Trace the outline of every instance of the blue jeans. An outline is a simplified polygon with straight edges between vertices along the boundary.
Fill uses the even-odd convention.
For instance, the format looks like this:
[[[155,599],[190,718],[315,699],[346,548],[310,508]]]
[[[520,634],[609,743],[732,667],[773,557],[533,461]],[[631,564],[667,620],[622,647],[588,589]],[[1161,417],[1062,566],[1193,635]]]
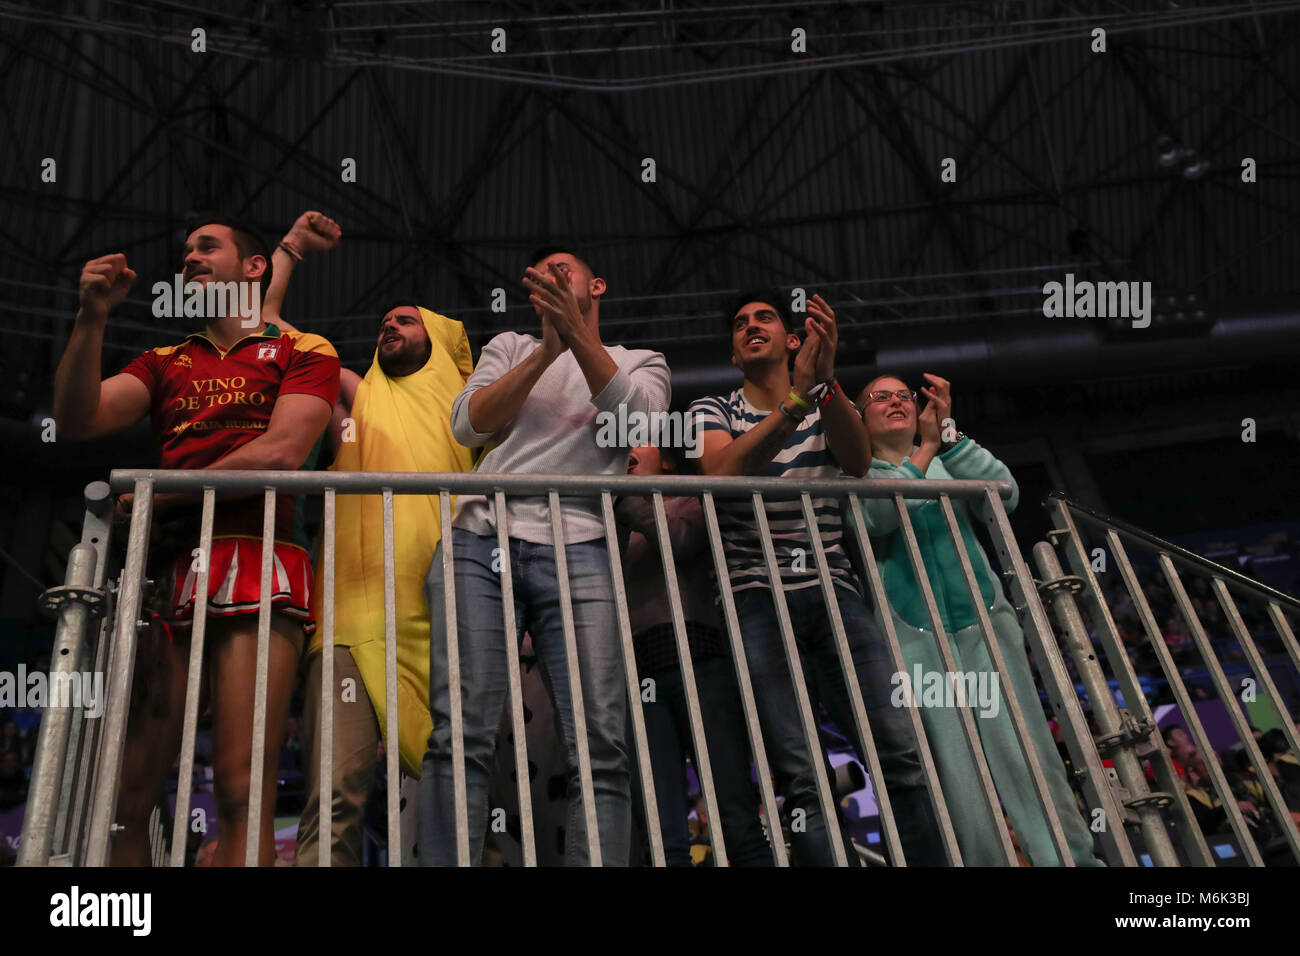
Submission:
[[[625,736],[627,705],[624,667],[619,643],[607,548],[598,540],[565,546],[587,729],[602,864],[627,866],[630,840],[629,760]],[[508,676],[500,573],[493,568],[497,539],[452,529],[471,863],[480,863],[488,817],[488,790],[502,713],[507,701]],[[544,682],[554,703],[567,754],[566,865],[587,865],[589,857],[579,778],[575,724],[562,625],[554,547],[509,539],[517,633],[510,638],[521,643],[525,629],[531,636]],[[434,555],[423,586],[431,615],[430,703],[433,725],[421,777],[420,859],[423,865],[456,865],[456,837],[441,542]]]
[[[817,791],[814,767],[802,726],[771,592],[765,588],[737,592],[735,601],[767,754],[778,787],[785,793],[786,807],[804,810],[804,829],[791,832],[792,856],[798,865],[833,865],[832,846]],[[907,710],[890,706],[894,668],[886,644],[861,596],[837,585],[835,591],[867,717],[894,812],[903,854],[908,865],[939,866],[947,863],[924,779],[916,741]],[[859,756],[866,754],[856,728],[822,592],[818,586],[784,591],[806,682],[814,708],[819,699],[839,728],[852,740]],[[850,865],[857,861],[837,819],[833,830],[843,842]]]
[[[759,819],[759,799],[752,778],[747,733],[732,661],[716,657],[694,662],[696,684],[724,841],[730,864],[738,866],[773,866],[773,856]],[[684,681],[679,666],[641,676],[655,679],[655,701],[643,703],[648,747],[667,866],[691,866],[687,819],[690,811],[686,799],[685,756],[695,753],[686,704]],[[637,777],[636,802],[641,808],[639,773]]]

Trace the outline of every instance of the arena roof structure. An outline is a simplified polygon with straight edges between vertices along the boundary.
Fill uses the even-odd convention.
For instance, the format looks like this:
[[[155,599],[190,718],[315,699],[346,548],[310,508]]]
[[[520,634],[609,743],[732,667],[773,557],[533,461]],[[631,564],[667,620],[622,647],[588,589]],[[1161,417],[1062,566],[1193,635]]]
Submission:
[[[1300,207],[1300,2],[1154,3],[619,2],[615,3],[171,2],[32,3],[0,1],[0,71],[5,89],[0,294],[7,410],[24,415],[40,407],[75,308],[75,281],[84,260],[122,250],[143,278],[107,336],[106,366],[175,335],[148,311],[150,283],[176,273],[181,225],[187,211],[213,207],[248,218],[276,239],[303,209],[321,209],[342,223],[346,240],[329,258],[308,263],[290,287],[288,316],[330,337],[351,366],[367,364],[382,301],[408,293],[465,322],[477,347],[499,329],[533,325],[519,279],[529,249],[558,236],[579,243],[611,285],[603,320],[609,341],[664,350],[675,368],[712,385],[728,356],[718,308],[731,292],[758,284],[821,290],[843,313],[845,362],[869,365],[894,343],[982,342],[1028,331],[1058,338],[1064,355],[1081,353],[1067,322],[1042,319],[1042,284],[1065,274],[1150,282],[1170,315],[1294,298]],[[507,312],[491,311],[493,289],[506,289]],[[355,161],[355,183],[340,174],[347,159]]]

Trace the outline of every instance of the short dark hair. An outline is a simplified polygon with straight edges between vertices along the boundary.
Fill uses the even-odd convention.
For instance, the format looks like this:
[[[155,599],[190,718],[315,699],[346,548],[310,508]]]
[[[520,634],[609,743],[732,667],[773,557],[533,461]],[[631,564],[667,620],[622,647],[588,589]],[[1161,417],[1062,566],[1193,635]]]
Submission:
[[[398,297],[388,301],[383,307],[380,313],[381,322],[383,317],[395,309],[409,307],[414,308],[418,310],[423,308],[417,300],[407,297]]]
[[[594,271],[586,259],[575,250],[575,246],[565,243],[549,243],[541,246],[534,250],[525,266],[529,267],[533,266],[550,256],[559,253],[569,255],[575,260],[594,278]]]
[[[1175,723],[1170,723],[1163,728],[1162,733],[1162,737],[1166,745],[1169,745],[1171,736],[1174,731],[1181,730],[1185,731],[1185,728],[1181,724]]]
[[[787,333],[796,332],[792,325],[792,319],[788,309],[784,304],[785,298],[773,289],[750,289],[742,292],[731,300],[725,314],[726,323],[729,330],[733,327],[736,314],[749,302],[760,302],[770,305],[782,322],[783,326]]]
[[[1279,728],[1272,728],[1262,734],[1258,742],[1262,755],[1268,760],[1288,752],[1290,748],[1284,732]]]
[[[270,286],[273,274],[272,249],[258,231],[247,223],[235,217],[213,211],[203,211],[192,215],[186,219],[185,230],[187,235],[206,225],[222,225],[231,229],[239,256],[242,260],[254,255],[261,255],[266,263],[265,271],[260,278],[261,297],[264,299]]]

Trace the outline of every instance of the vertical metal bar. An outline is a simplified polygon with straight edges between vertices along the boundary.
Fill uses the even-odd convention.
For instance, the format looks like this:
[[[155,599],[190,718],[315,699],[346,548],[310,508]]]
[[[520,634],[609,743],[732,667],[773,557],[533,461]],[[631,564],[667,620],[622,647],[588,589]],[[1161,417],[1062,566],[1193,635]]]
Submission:
[[[895,673],[906,674],[906,668],[889,600],[878,567],[863,518],[859,496],[854,494],[848,497],[849,522],[853,530],[863,557],[872,599],[879,612],[880,621]],[[918,708],[912,707],[907,709],[912,728],[918,743],[918,753],[941,837],[951,865],[956,866],[964,865],[923,723]]]
[[[1295,667],[1300,671],[1300,646],[1290,626],[1281,610],[1275,602],[1270,601],[1268,608],[1269,615]]]
[[[777,867],[789,866],[788,856],[779,823],[779,815],[760,726],[754,694],[736,611],[714,499],[710,491],[702,493],[702,502],[717,584],[722,600],[722,611],[730,643],[735,671],[769,833],[769,840]]]
[[[72,715],[64,754],[63,769],[57,800],[57,810],[54,816],[50,853],[45,860],[52,865],[55,857],[71,862],[66,854],[69,838],[69,824],[78,811],[73,802],[85,791],[82,785],[83,756],[87,735],[91,726],[98,722],[86,715],[84,709],[77,709]],[[90,641],[83,643],[77,668],[79,672],[95,674],[104,672],[91,670],[87,665],[90,660]]]
[[[156,803],[149,816],[148,823],[150,858],[151,866],[157,867],[161,864],[163,847],[161,837],[162,828],[160,807]]]
[[[1014,600],[1025,607],[1024,630],[1036,657],[1043,682],[1078,771],[1082,771],[1082,784],[1094,806],[1102,808],[1108,821],[1123,820],[1123,811],[1109,785],[1107,776],[1098,754],[1035,585],[1020,551],[998,493],[992,487],[985,491],[985,516],[1003,568],[1010,571]],[[1137,862],[1123,826],[1108,826],[1103,832],[1102,841],[1108,853],[1108,862],[1125,866],[1136,866]]]
[[[70,809],[66,823],[66,839],[64,853],[70,865],[86,865],[85,854],[89,839],[92,797],[101,757],[100,749],[107,699],[107,688],[99,718],[84,720],[81,746]],[[115,592],[104,584],[106,611],[99,628],[99,636],[94,653],[93,672],[103,674],[111,674],[109,657],[117,604],[114,599]]]
[[[449,493],[441,489],[439,493],[442,562],[442,573],[445,611],[444,622],[447,645],[447,656],[452,752],[454,809],[456,820],[457,866],[470,867],[463,712],[463,697],[460,677],[458,623],[454,570],[453,535],[449,533],[452,526]]]
[[[382,498],[383,518],[386,723],[388,733],[385,746],[387,784],[388,848],[388,865],[395,868],[402,865],[402,842],[400,836],[400,745],[399,736],[396,613],[395,596],[394,511],[393,491],[385,487]]]
[[[602,866],[590,756],[572,607],[568,583],[567,557],[558,492],[551,490],[548,499],[551,518],[554,549],[568,672],[571,689],[581,792],[584,810],[590,866]]]
[[[866,712],[845,631],[810,495],[805,492],[801,497],[802,512],[811,543],[819,580],[854,720],[878,805],[887,848],[893,865],[900,867],[907,865],[898,832],[891,800]]]
[[[694,668],[687,636],[679,586],[662,494],[656,490],[652,498],[656,528],[684,687],[688,718],[695,750],[696,768],[704,794],[709,821],[709,836],[713,848],[715,865],[720,867],[729,865],[719,809],[700,706]]]
[[[145,563],[152,515],[153,480],[142,477],[135,483],[126,561],[122,575],[109,671],[109,686],[106,693],[100,754],[97,762],[87,840],[86,866],[107,866],[110,854],[110,830],[115,816],[117,793],[127,729]]]
[[[1177,866],[1177,858],[1155,802],[1141,797],[1148,793],[1142,769],[1129,741],[1130,729],[1122,723],[1105,674],[1096,658],[1092,644],[1073,596],[1063,580],[1065,576],[1051,544],[1040,541],[1034,548],[1034,557],[1044,580],[1043,588],[1051,592],[1051,600],[1065,649],[1074,661],[1077,673],[1091,702],[1094,721],[1105,750],[1111,757],[1116,776],[1128,792],[1124,810],[1133,809],[1147,839],[1147,850],[1157,866]],[[1127,781],[1135,781],[1135,786],[1130,788]]]
[[[332,866],[333,778],[333,746],[335,683],[334,659],[335,649],[335,604],[336,530],[336,491],[327,487],[324,493],[322,539],[322,575],[323,599],[320,603],[322,636],[322,669],[319,729],[318,811],[317,818],[318,865],[325,868]]]
[[[43,865],[48,862],[53,842],[55,817],[60,804],[58,797],[63,791],[66,758],[74,711],[70,700],[58,700],[51,694],[39,728],[17,862],[19,866]],[[61,607],[53,645],[52,665],[50,669],[50,688],[52,692],[56,686],[70,687],[81,678],[76,669],[81,658],[88,625],[92,619],[91,607],[73,594],[67,595]],[[94,548],[79,543],[70,550],[65,578],[65,587],[89,590],[95,577],[96,555]],[[88,702],[79,698],[76,711],[84,709]]]
[[[203,493],[199,545],[199,564],[196,582],[190,654],[188,669],[176,806],[169,866],[183,867],[188,840],[190,809],[193,780],[193,766],[206,629],[210,580],[210,564],[215,504],[215,491],[213,487],[205,487]]]
[[[1002,675],[1001,687],[1024,762],[1029,773],[1061,865],[1071,867],[1075,865],[1055,804],[1050,793],[1039,756],[1036,751],[1029,730],[1029,716],[1019,700],[1009,676],[1009,672],[970,561],[950,498],[945,494],[939,498],[939,505],[959,563],[959,567],[990,657],[997,674]],[[1041,707],[1035,699],[1034,717],[1042,721]]]
[[[1186,592],[1178,572],[1168,554],[1162,552],[1158,558],[1162,570],[1223,705],[1247,753],[1255,766],[1259,783],[1275,813],[1293,855],[1300,861],[1300,832],[1291,820],[1289,812],[1254,738],[1240,702],[1233,691]],[[1223,798],[1225,805],[1233,798],[1230,792]],[[1257,676],[1267,672],[1257,671]]]
[[[1142,587],[1131,564],[1122,540],[1112,528],[1105,532],[1106,540],[1148,639],[1148,643],[1155,655],[1194,742],[1201,753],[1213,755],[1215,752],[1163,637]],[[1262,866],[1263,862],[1233,797],[1229,786],[1218,760],[1205,761],[1207,772],[1223,804],[1228,821],[1248,863],[1253,866]],[[1191,824],[1199,829],[1193,815]],[[1209,865],[1216,865],[1212,856]]]
[[[945,671],[950,674],[956,673],[956,664],[938,608],[910,518],[905,500],[901,494],[894,494],[894,503],[899,516],[900,528],[915,577],[918,583]],[[992,819],[1007,865],[1015,866],[1019,865],[983,749],[983,745],[970,710],[962,706],[957,712],[967,744],[975,763],[984,799]],[[913,688],[912,693],[916,694],[919,689]]]
[[[1264,660],[1247,629],[1236,605],[1222,578],[1214,577],[1212,586],[1234,633],[1246,656],[1249,664],[1275,710],[1285,718],[1289,715],[1286,703],[1268,670]],[[1300,754],[1300,736],[1296,732],[1294,722],[1283,718],[1281,729],[1293,753]]]
[[[81,543],[92,547],[97,555],[92,586],[101,593],[102,601],[93,628],[82,643],[77,670],[103,676],[102,660],[105,656],[113,605],[107,583],[108,554],[113,506],[111,489],[106,481],[88,483],[83,494],[86,507],[83,523]],[[100,695],[100,717],[88,717],[83,708],[73,714],[58,812],[55,819],[52,853],[62,861],[78,862],[71,852],[72,846],[80,844],[80,829],[85,810],[85,801],[91,781],[93,764],[92,742],[102,714],[104,701]]]
[[[644,715],[632,636],[612,500],[610,492],[603,492],[601,497],[606,545],[609,553],[616,611],[624,663],[635,747],[646,817],[646,824],[653,867],[664,867],[666,862],[654,779],[645,727]]]
[[[1050,499],[1049,507],[1058,528],[1064,531],[1066,558],[1073,573],[1084,580],[1087,606],[1124,697],[1127,713],[1116,713],[1109,695],[1093,695],[1094,718],[1100,734],[1105,737],[1120,733],[1127,721],[1134,740],[1141,734],[1147,745],[1147,753],[1124,749],[1129,759],[1115,760],[1115,769],[1122,785],[1144,802],[1137,810],[1146,844],[1156,866],[1179,866],[1165,825],[1146,780],[1139,760],[1148,759],[1155,774],[1158,787],[1169,796],[1178,819],[1177,833],[1189,861],[1196,865],[1213,866],[1213,859],[1166,750],[1158,736],[1156,723],[1138,679],[1120,638],[1085,549],[1082,537],[1066,503],[1059,499]]]
[[[507,660],[510,715],[514,740],[515,766],[520,813],[522,855],[525,867],[537,867],[535,831],[531,798],[531,779],[529,771],[518,641],[518,625],[515,614],[513,582],[507,522],[507,506],[504,492],[496,490],[494,497],[498,546],[501,558],[502,602]],[[450,529],[444,524],[443,531],[444,536],[450,533]]]
[[[249,798],[246,831],[245,866],[259,866],[263,782],[266,747],[267,702],[269,679],[269,657],[276,501],[275,488],[266,488],[264,496],[264,515],[262,543],[255,686],[253,705],[253,719]]]
[[[802,667],[784,594],[783,582],[778,568],[763,499],[760,491],[752,495],[752,505],[764,554],[768,580],[786,653],[800,720],[803,729],[834,860],[837,866],[847,866],[846,849],[843,844],[836,806],[827,776],[821,743],[813,714]],[[775,833],[775,821],[769,821]]]

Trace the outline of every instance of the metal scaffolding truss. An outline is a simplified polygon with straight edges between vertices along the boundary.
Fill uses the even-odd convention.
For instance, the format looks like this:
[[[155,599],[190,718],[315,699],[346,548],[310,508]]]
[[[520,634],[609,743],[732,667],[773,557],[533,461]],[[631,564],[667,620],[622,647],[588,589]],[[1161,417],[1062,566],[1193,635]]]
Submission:
[[[215,206],[245,217],[276,238],[302,209],[319,208],[343,223],[346,239],[328,261],[307,262],[291,288],[287,314],[331,339],[352,368],[369,362],[378,308],[395,294],[412,294],[465,322],[477,347],[497,330],[534,325],[518,280],[528,250],[553,237],[573,238],[612,281],[602,318],[612,342],[664,349],[672,362],[726,361],[716,308],[727,294],[756,283],[830,291],[843,313],[846,349],[864,350],[891,325],[1038,316],[1045,273],[1140,279],[1207,299],[1294,295],[1300,212],[1299,2],[1203,3],[689,3],[635,0],[618,3],[175,2],[162,0],[41,3],[0,0],[0,132],[12,145],[0,160],[5,216],[0,222],[0,322],[9,391],[0,408],[28,414],[41,406],[74,311],[80,264],[107,251],[125,251],[142,280],[108,330],[105,365],[113,372],[134,352],[176,338],[150,312],[150,284],[176,272],[179,231],[186,211]],[[507,290],[507,312],[491,312],[492,291]],[[339,176],[344,158],[356,160],[357,182]],[[793,30],[805,31],[806,53],[791,50]],[[1106,31],[1107,52],[1094,52],[1094,29]],[[42,180],[45,159],[57,162],[57,181]],[[1242,182],[1244,159],[1255,161],[1255,183]],[[941,176],[945,159],[955,163],[955,182]],[[506,48],[491,50],[498,26]]]

